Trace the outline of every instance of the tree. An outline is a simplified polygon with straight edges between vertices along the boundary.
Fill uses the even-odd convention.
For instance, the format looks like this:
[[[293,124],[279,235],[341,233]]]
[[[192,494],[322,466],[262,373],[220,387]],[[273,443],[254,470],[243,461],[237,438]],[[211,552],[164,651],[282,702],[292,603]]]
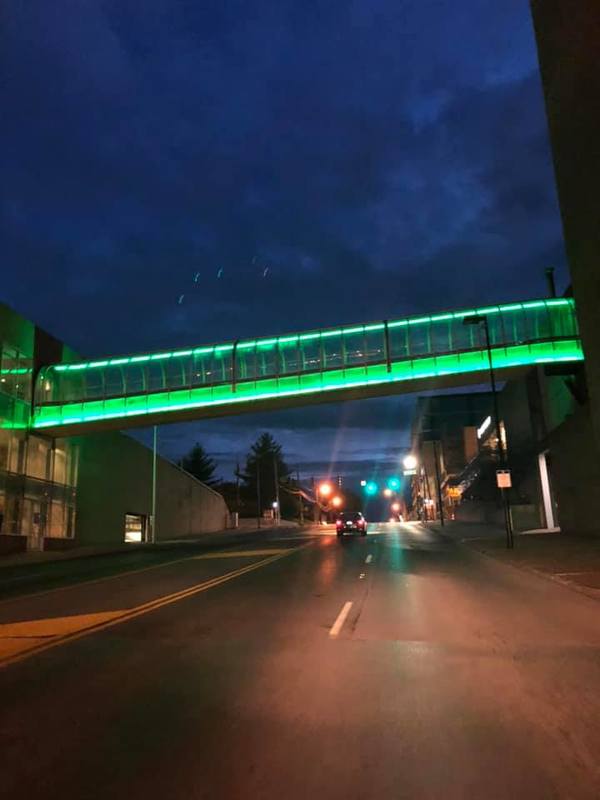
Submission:
[[[199,480],[208,485],[213,485],[219,481],[214,475],[217,464],[205,451],[203,447],[197,442],[185,457],[181,458],[181,467]]]
[[[260,510],[271,507],[276,497],[275,480],[276,473],[280,484],[288,482],[291,471],[284,460],[281,447],[269,433],[264,432],[251,447],[247,455],[244,471],[239,474],[243,482],[246,495],[255,505],[258,501],[257,479],[260,478]],[[289,504],[285,498],[280,494],[280,502]]]

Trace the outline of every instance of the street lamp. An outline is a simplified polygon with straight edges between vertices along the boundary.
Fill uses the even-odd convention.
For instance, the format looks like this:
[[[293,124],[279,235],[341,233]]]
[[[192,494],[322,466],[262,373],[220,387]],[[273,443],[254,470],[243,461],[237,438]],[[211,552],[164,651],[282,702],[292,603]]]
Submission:
[[[393,502],[391,506],[391,510],[394,512],[399,512],[400,510],[400,503],[396,502]]]
[[[494,423],[500,456],[500,461],[505,470],[507,466],[507,460],[504,445],[501,434],[498,396],[493,365],[488,318],[486,314],[474,314],[463,317],[463,324],[472,326],[479,325],[483,325],[487,352],[494,411]],[[504,489],[499,488],[502,498],[505,516],[506,538],[506,545],[510,550],[513,546],[513,535],[510,517],[510,503],[509,498]]]
[[[341,497],[336,495],[332,499],[332,504],[335,508],[339,508],[340,507],[342,503],[342,499]]]
[[[392,490],[388,487],[386,488],[385,488],[383,493],[385,497],[389,497],[388,498],[392,496]]]
[[[417,514],[423,514],[423,508],[418,506],[418,497],[422,495],[423,499],[426,493],[425,488],[429,493],[429,483],[424,463],[418,472],[419,463],[418,458],[413,454],[408,454],[403,460],[404,476],[414,476],[414,484],[416,484],[417,492],[421,491],[421,495],[418,494],[417,501]],[[443,510],[441,510],[440,518],[443,526]],[[441,496],[440,499],[440,508],[442,508],[441,503]],[[427,519],[426,514],[424,519]]]
[[[405,470],[412,470],[416,469],[417,465],[417,459],[414,455],[410,454],[405,457],[403,461],[403,465]]]
[[[332,485],[328,482],[324,482],[319,485],[318,490],[320,494],[324,497],[328,497],[332,493],[333,489]]]

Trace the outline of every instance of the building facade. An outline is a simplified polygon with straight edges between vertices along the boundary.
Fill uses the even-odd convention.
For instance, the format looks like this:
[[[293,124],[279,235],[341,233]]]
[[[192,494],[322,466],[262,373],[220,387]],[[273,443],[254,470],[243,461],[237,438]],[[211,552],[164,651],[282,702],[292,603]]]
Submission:
[[[600,326],[598,322],[598,305],[600,301],[600,167],[600,71],[598,67],[600,32],[600,2],[592,0],[530,0],[536,37],[564,235],[585,358],[585,368],[588,387],[592,437],[586,446],[594,452],[584,456],[585,461],[600,459]]]
[[[592,425],[585,372],[582,365],[547,366],[540,365],[524,372],[522,376],[506,382],[499,390],[500,434],[510,469],[512,485],[509,493],[514,530],[545,528],[580,534],[598,533],[600,513],[600,465],[594,457]],[[500,466],[498,440],[493,418],[492,394],[486,392],[419,398],[413,426],[413,449],[419,460],[418,473],[413,479],[413,506],[423,518],[438,518],[441,504],[447,517],[465,521],[503,524],[504,515],[496,483],[496,471]]]
[[[152,505],[152,453],[139,442],[121,433],[99,434],[89,436],[53,438],[28,431],[32,388],[37,372],[43,364],[74,360],[76,356],[68,347],[4,305],[0,305],[0,552],[71,546],[75,544],[116,544],[126,541],[142,541],[148,538]],[[228,509],[221,495],[162,458],[157,459],[156,538],[170,539],[224,529],[228,522]]]
[[[552,433],[551,442],[563,457],[551,459],[559,506],[558,512],[562,529],[600,534],[600,328],[598,322],[598,306],[600,302],[600,148],[600,71],[598,67],[598,50],[600,39],[600,4],[595,0],[530,0],[536,37],[565,242],[576,302],[585,361],[586,392],[579,394],[574,414]]]
[[[418,398],[411,430],[412,451],[417,459],[417,472],[412,481],[412,505],[414,514],[422,519],[434,519],[440,517],[440,505],[447,517],[454,518],[454,509],[460,497],[456,487],[466,467],[476,459],[480,452],[478,430],[484,420],[489,419],[492,411],[492,397],[490,392],[466,392],[422,397]]]

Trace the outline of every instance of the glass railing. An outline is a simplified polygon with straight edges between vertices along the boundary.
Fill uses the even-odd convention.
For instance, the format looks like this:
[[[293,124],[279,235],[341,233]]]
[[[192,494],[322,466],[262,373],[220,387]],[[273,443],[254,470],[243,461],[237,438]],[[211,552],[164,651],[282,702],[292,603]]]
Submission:
[[[474,371],[485,368],[482,358],[487,356],[484,325],[464,325],[464,317],[475,314],[486,317],[496,368],[561,360],[582,359],[573,299],[562,298],[517,303],[327,329],[146,354],[131,355],[45,367],[36,380],[34,424],[40,427],[99,418],[135,415],[201,405],[257,399],[265,395],[281,395],[347,387],[353,384],[407,380],[422,377]]]

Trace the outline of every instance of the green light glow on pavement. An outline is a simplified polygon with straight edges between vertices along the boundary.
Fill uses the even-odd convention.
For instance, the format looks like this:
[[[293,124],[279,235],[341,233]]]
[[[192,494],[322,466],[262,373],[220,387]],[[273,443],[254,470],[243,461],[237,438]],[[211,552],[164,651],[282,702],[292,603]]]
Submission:
[[[460,353],[423,357],[392,362],[388,371],[387,363],[346,368],[237,382],[235,387],[229,383],[182,389],[57,405],[38,405],[34,410],[33,427],[41,429],[66,425],[83,424],[112,419],[143,418],[149,415],[181,411],[198,410],[255,403],[262,401],[331,393],[334,401],[336,392],[357,388],[390,384],[415,380],[481,372],[485,374],[488,370],[486,349]],[[584,360],[580,342],[576,339],[563,339],[554,341],[499,347],[492,350],[494,368],[500,370],[518,366],[529,366],[537,363],[570,362]]]

